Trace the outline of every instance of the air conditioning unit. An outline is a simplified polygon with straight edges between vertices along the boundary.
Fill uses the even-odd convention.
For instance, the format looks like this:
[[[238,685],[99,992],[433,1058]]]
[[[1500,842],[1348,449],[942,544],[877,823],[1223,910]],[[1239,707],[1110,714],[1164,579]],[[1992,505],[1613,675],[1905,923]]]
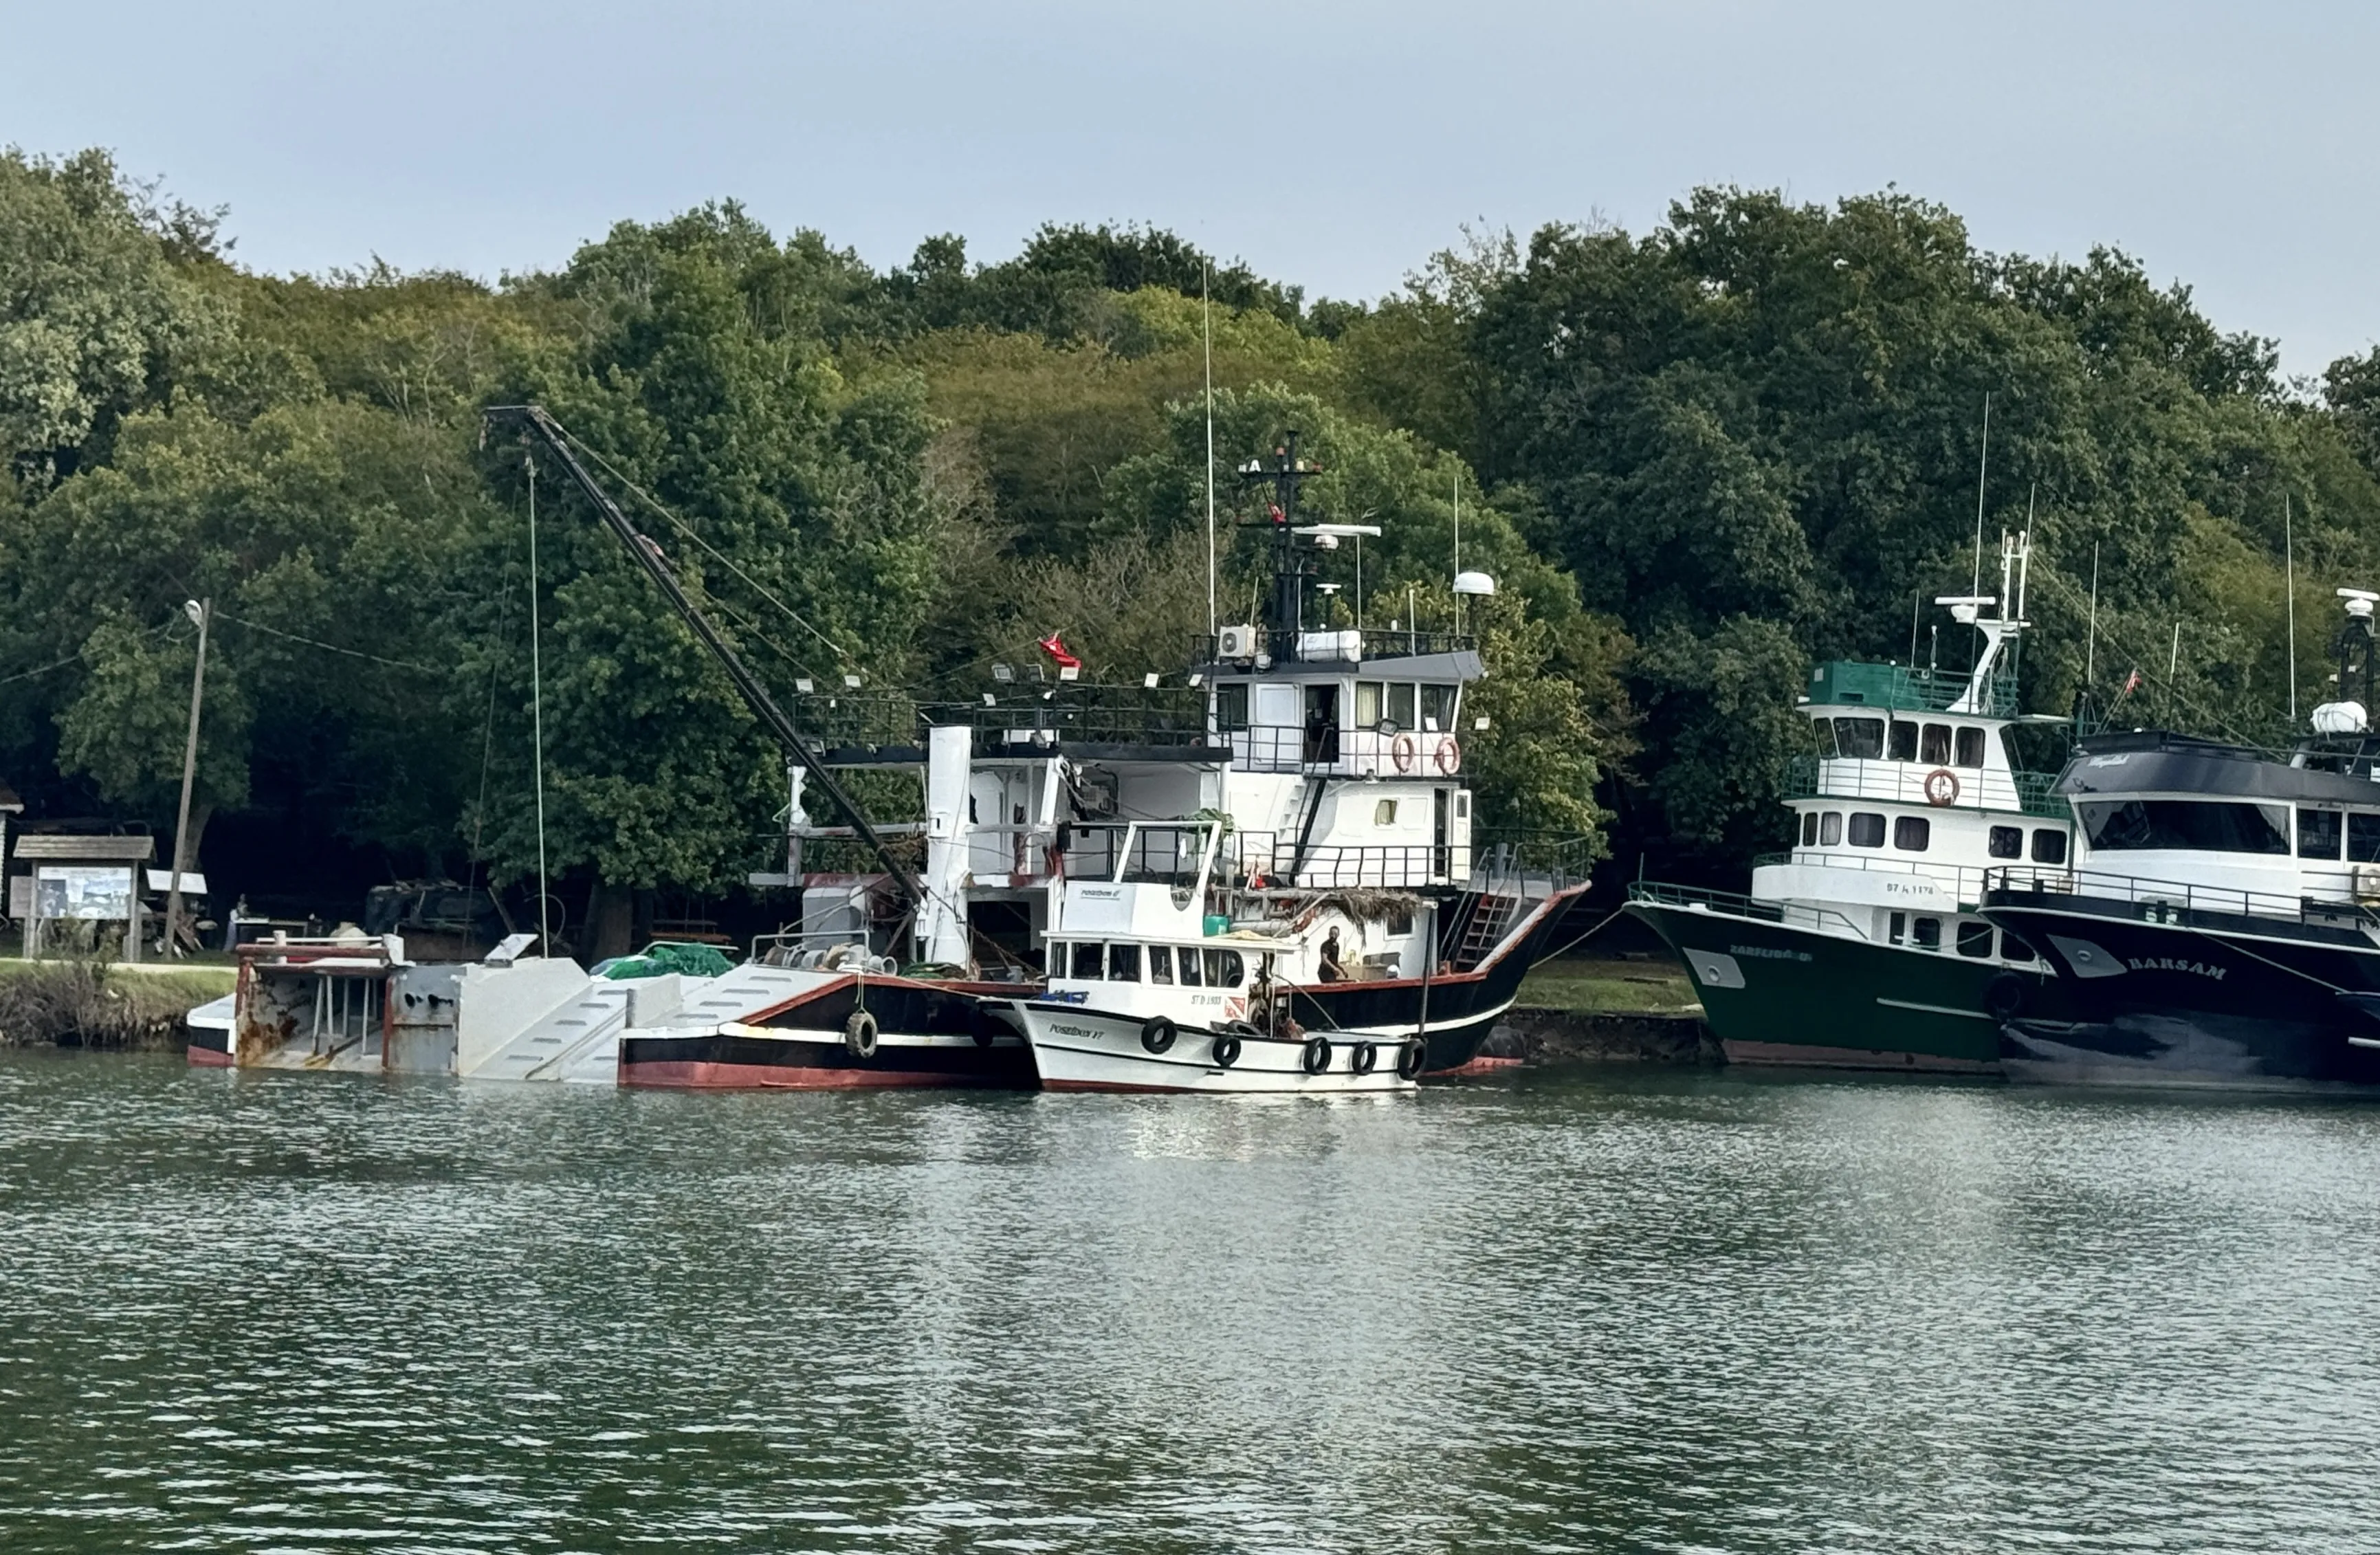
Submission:
[[[1230,661],[1247,661],[1257,655],[1257,629],[1252,625],[1223,626],[1219,631],[1218,652],[1219,659]]]

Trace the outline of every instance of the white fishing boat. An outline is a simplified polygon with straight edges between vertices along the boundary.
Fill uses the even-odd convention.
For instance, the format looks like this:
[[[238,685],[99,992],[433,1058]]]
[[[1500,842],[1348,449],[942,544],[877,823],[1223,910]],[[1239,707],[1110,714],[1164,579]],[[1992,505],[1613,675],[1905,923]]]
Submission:
[[[1346,903],[1293,919],[1217,931],[1206,909],[1219,865],[1228,862],[1219,822],[1130,825],[1122,832],[1117,866],[1106,879],[1067,882],[1049,947],[1050,975],[1042,992],[1010,1005],[1031,1047],[1041,1084],[1049,1089],[1331,1093],[1405,1089],[1415,1083],[1427,1059],[1426,1003],[1416,1004],[1420,1019],[1390,1027],[1305,1026],[1295,1016],[1293,989],[1344,971],[1342,942],[1360,942],[1361,926]],[[1416,982],[1427,986],[1427,940],[1409,928],[1404,949],[1423,958]]]

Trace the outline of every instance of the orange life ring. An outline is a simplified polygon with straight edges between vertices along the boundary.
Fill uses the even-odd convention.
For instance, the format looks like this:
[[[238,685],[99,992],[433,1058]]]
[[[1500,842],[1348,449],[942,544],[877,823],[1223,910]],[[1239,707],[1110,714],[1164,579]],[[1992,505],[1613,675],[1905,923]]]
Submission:
[[[1960,784],[1957,775],[1947,768],[1937,768],[1927,773],[1923,781],[1923,791],[1927,804],[1939,808],[1955,804],[1960,795]]]
[[[1398,733],[1391,741],[1391,758],[1396,770],[1401,773],[1412,771],[1417,751],[1416,743],[1410,733]]]
[[[1461,749],[1457,740],[1450,735],[1440,741],[1436,749],[1435,759],[1439,771],[1445,774],[1451,775],[1459,769],[1461,761]]]

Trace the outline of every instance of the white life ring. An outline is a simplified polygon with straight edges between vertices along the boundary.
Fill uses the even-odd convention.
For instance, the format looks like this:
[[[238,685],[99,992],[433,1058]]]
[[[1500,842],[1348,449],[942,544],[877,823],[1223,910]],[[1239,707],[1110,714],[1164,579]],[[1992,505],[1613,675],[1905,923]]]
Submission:
[[[1457,740],[1451,735],[1442,739],[1436,747],[1435,759],[1439,771],[1445,774],[1451,775],[1457,771],[1461,763],[1461,748]]]
[[[1410,733],[1398,733],[1391,742],[1391,758],[1396,770],[1401,773],[1412,771],[1417,752],[1417,745]]]
[[[1936,807],[1947,807],[1956,803],[1960,793],[1960,784],[1957,775],[1947,768],[1937,768],[1927,773],[1923,781],[1923,792],[1927,804]]]

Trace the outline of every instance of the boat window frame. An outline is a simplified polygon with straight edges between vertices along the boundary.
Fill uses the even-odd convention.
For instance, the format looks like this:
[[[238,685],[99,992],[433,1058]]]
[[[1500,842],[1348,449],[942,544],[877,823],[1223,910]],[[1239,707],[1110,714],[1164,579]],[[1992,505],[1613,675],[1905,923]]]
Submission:
[[[1912,917],[1910,941],[1913,948],[1937,953],[1942,947],[1942,922],[1938,917],[1928,915]]]
[[[1172,951],[1170,945],[1150,945],[1146,948],[1148,981],[1152,986],[1170,986],[1173,985]]]
[[[1892,847],[1899,851],[1920,853],[1928,851],[1930,844],[1930,820],[1923,816],[1904,814],[1894,817],[1892,828]],[[1913,843],[1908,840],[1912,835],[1916,839]]]
[[[1981,919],[1960,917],[1954,924],[1953,950],[1958,956],[1969,959],[1990,959],[1993,954],[1994,929],[1990,924]]]
[[[1177,978],[1176,987],[1204,987],[1203,978],[1199,976],[1198,947],[1180,947],[1176,961]]]
[[[1245,985],[1246,967],[1245,959],[1238,951],[1221,947],[1204,947],[1206,978],[1206,987],[1235,991]],[[1219,970],[1223,974],[1220,981],[1216,975]]]
[[[2186,852],[2248,857],[2291,856],[2293,850],[2291,807],[2285,803],[2247,799],[2145,796],[2077,800],[2073,808],[2095,853]],[[2380,861],[2380,813],[2371,816],[2375,861]],[[2350,848],[2353,849],[2354,812],[2350,812]],[[2254,845],[2260,839],[2272,845]]]
[[[1881,717],[1847,716],[1837,719],[1837,741],[1841,759],[1883,759],[1886,746],[1886,730],[1888,720]],[[1847,733],[1857,736],[1856,746],[1844,736]]]
[[[2335,863],[2342,860],[2346,832],[2346,810],[2301,805],[2297,807],[2295,832],[2296,856]],[[2309,821],[2327,822],[2326,827],[2317,824],[2313,831],[2328,831],[2327,851],[2315,851],[2309,847]]]
[[[1072,942],[1067,972],[1068,981],[1104,981],[1104,941],[1079,941]],[[1084,970],[1086,953],[1088,953],[1090,968],[1087,972]]]
[[[2063,867],[2067,862],[2070,850],[2067,833],[2054,827],[2040,827],[2033,829],[2029,855],[2032,862],[2056,867]],[[2045,844],[2055,844],[2046,848]]]
[[[1988,743],[1986,731],[1978,726],[1960,725],[1954,731],[1955,748],[1952,765],[1963,769],[1982,771],[1988,764]]]
[[[1897,719],[1890,720],[1887,732],[1886,759],[1898,761],[1915,761],[1919,744],[1919,724],[1915,721]],[[1905,739],[1901,733],[1907,731]]]
[[[1850,812],[1844,833],[1850,845],[1854,847],[1881,849],[1885,846],[1888,831],[1883,812]],[[1862,841],[1858,833],[1866,829],[1860,823],[1873,820],[1873,841]]]
[[[2350,810],[2347,812],[2345,862],[2351,864],[2363,863],[2380,863],[2380,814]],[[2358,831],[2370,833],[2371,856],[2359,856]],[[2368,823],[2359,827],[2359,820]]]
[[[1994,824],[1987,828],[1986,845],[1987,857],[2020,861],[2024,856],[2026,839],[2024,827]]]
[[[1951,765],[1952,726],[1946,723],[1923,723],[1920,730],[1918,760],[1923,764],[1937,767]]]
[[[1820,831],[1820,845],[1825,847],[1840,846],[1843,831],[1843,811],[1827,811],[1822,814]]]
[[[1108,943],[1107,968],[1107,981],[1141,982],[1141,944],[1129,942],[1112,942]]]

